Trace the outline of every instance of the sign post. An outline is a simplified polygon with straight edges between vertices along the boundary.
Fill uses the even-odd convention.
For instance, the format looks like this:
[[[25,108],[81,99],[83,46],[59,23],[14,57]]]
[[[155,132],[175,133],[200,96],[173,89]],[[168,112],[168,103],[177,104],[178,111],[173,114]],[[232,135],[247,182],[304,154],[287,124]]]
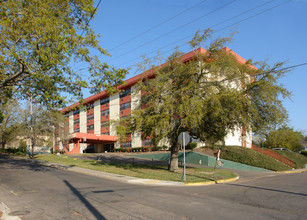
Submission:
[[[184,166],[184,171],[183,169],[184,173],[184,178],[183,178],[185,182],[186,180],[186,164],[185,149],[185,132],[183,132],[183,152]]]

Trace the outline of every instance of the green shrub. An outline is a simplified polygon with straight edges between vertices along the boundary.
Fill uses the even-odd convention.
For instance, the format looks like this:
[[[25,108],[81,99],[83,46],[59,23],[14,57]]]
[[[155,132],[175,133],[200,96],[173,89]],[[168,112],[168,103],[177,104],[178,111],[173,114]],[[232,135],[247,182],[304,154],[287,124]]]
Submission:
[[[189,142],[185,147],[187,149],[193,149],[197,147],[197,143],[193,142]]]
[[[19,150],[25,153],[26,153],[27,146],[25,142],[26,141],[21,140],[19,141],[19,145],[18,149],[21,149]]]
[[[2,149],[1,147],[0,152],[13,154],[20,155],[24,155],[25,153],[25,149],[23,148],[6,148]]]
[[[151,149],[151,147],[141,147],[141,151],[145,152],[149,152]]]
[[[161,147],[162,150],[167,150],[168,148],[168,147],[164,145],[162,146]]]
[[[14,154],[16,155],[25,155],[25,153],[20,151],[19,151]]]
[[[151,150],[154,151],[158,151],[162,149],[162,147],[158,146],[155,146],[151,147]]]
[[[307,151],[301,151],[301,154],[307,157]]]

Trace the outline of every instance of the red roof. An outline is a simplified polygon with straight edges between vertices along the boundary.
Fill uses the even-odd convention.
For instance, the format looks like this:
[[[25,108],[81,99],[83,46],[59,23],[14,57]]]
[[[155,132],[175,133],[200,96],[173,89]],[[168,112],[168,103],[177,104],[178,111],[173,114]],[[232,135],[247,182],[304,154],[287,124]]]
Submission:
[[[72,134],[72,139],[86,139],[86,142],[110,142],[112,143],[117,141],[118,140],[117,136],[107,135],[103,135],[88,133],[76,133]]]
[[[147,71],[146,71],[126,80],[123,84],[117,87],[118,90],[123,89],[126,87],[130,87],[134,85],[141,79],[145,76],[150,77],[154,75],[153,71],[155,70],[151,69]],[[101,92],[93,95],[89,97],[84,99],[84,104],[92,103],[93,102],[100,99],[105,98],[109,95],[108,94],[105,90]],[[191,59],[195,56],[195,52],[202,53],[206,53],[206,50],[201,47],[197,49],[189,52],[181,56],[181,58],[183,62],[187,61]],[[236,57],[239,63],[244,64],[246,63],[246,60],[237,54],[227,47],[224,47],[222,50],[228,51]],[[61,110],[62,113],[68,112],[72,109],[80,105],[79,101]],[[164,67],[168,62],[165,63],[160,65],[160,67]]]

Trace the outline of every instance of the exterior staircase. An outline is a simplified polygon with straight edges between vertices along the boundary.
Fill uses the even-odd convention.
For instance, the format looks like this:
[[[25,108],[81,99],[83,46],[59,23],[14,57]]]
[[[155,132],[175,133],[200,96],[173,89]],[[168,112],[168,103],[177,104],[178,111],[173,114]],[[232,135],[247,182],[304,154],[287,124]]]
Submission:
[[[251,149],[255,151],[268,156],[276,160],[281,162],[290,167],[293,168],[295,167],[295,162],[284,156],[277,153],[272,150],[268,149],[263,149],[259,147],[255,146],[257,145],[252,144],[252,148]]]

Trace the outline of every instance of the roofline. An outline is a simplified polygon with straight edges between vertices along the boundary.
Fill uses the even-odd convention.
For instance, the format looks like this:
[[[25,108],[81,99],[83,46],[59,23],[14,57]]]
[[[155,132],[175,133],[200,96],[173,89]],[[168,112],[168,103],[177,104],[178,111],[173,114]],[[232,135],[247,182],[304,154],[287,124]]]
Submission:
[[[88,133],[73,133],[71,137],[71,139],[86,139],[87,142],[93,141],[110,142],[115,142],[119,139],[118,138],[117,136],[107,135],[98,134]]]
[[[146,71],[128,79],[124,81],[124,83],[117,87],[115,88],[119,90],[126,88],[126,87],[130,87],[134,85],[145,76],[149,78],[154,76],[154,69],[151,69]],[[191,51],[181,56],[180,59],[184,62],[191,60],[195,55],[195,53],[201,53],[203,54],[207,52],[204,48],[201,47],[199,48]],[[103,91],[88,97],[84,99],[83,103],[86,104],[91,103],[97,100],[108,96],[108,94],[105,90]],[[223,50],[229,52],[234,55],[237,59],[239,63],[244,64],[247,62],[247,61],[229,48],[225,47],[221,49]],[[74,108],[78,107],[82,103],[78,102],[71,105],[60,110],[63,114],[70,111]],[[167,62],[160,65],[159,66],[159,67],[163,67],[167,65],[169,62]]]

